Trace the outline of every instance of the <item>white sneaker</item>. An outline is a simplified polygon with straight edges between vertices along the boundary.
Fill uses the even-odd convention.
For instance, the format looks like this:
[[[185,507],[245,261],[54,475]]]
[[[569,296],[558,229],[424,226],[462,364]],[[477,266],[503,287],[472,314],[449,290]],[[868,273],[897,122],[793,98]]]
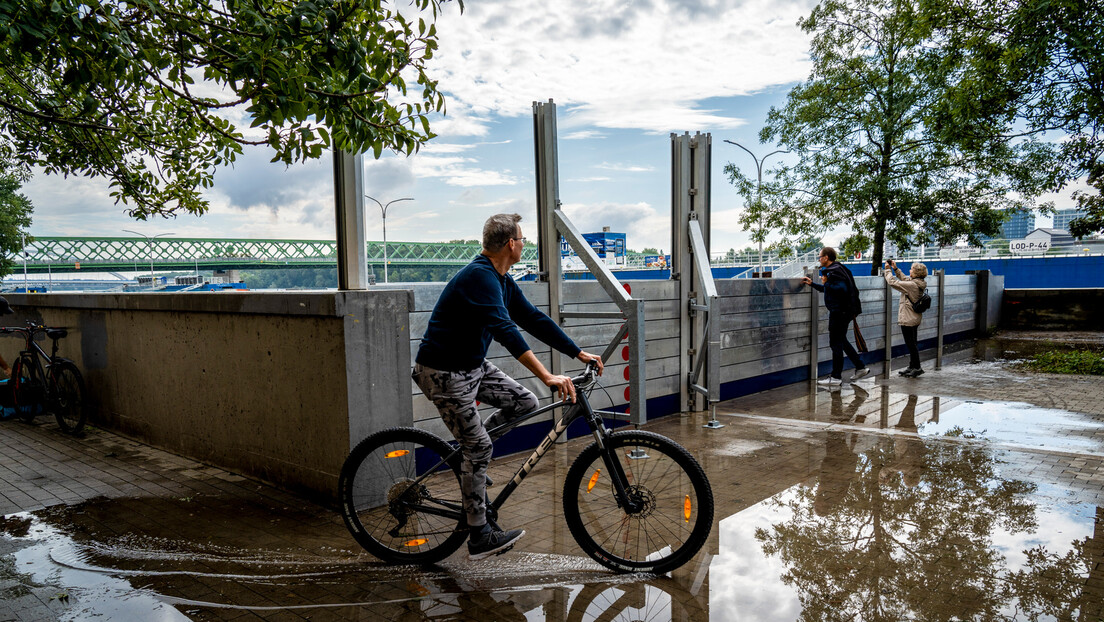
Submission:
[[[842,379],[829,376],[828,377],[818,380],[816,384],[823,386],[842,386]]]
[[[865,377],[871,373],[870,367],[863,367],[855,372],[850,378],[849,382],[853,383],[862,378]]]

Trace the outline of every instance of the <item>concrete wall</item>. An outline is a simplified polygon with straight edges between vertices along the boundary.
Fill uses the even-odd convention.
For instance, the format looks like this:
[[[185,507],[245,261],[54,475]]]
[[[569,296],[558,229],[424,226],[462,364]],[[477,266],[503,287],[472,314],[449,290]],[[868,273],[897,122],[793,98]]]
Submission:
[[[335,498],[339,468],[352,445],[375,429],[410,423],[408,291],[374,291],[370,292],[121,294],[11,294],[6,297],[18,313],[0,321],[15,326],[28,319],[69,328],[69,336],[61,341],[60,355],[74,359],[83,373],[92,410],[90,423],[112,429],[158,446],[328,500]],[[11,338],[0,340],[0,353],[11,362],[23,344]]]
[[[1104,288],[1084,289],[1010,289],[1004,291],[1001,324],[1002,328],[1026,330],[1082,330],[1099,331],[1104,325]]]

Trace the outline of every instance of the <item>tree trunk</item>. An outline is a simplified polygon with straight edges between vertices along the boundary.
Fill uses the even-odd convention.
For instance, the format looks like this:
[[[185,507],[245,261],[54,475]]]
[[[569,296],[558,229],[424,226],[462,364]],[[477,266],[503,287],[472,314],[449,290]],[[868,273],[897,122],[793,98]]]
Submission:
[[[876,277],[879,273],[879,268],[882,264],[883,258],[886,227],[886,217],[885,215],[888,211],[888,201],[884,196],[878,198],[878,207],[875,216],[875,222],[871,270],[870,275]]]

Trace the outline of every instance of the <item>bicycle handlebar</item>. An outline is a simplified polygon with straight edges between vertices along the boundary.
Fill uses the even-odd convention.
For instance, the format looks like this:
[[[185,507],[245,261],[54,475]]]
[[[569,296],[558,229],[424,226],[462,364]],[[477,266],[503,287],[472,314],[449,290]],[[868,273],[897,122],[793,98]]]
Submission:
[[[580,387],[591,384],[595,381],[595,373],[597,369],[597,363],[594,361],[588,361],[584,372],[579,376],[572,378],[572,382],[578,387]]]

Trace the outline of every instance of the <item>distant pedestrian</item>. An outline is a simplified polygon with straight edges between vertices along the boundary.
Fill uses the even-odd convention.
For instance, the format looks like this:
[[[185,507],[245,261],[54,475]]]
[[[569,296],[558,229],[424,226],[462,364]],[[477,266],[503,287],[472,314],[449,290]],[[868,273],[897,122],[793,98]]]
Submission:
[[[911,263],[910,276],[906,278],[893,259],[886,261],[885,277],[890,286],[901,292],[898,314],[898,322],[910,356],[909,366],[898,374],[905,377],[916,377],[924,373],[921,365],[918,347],[918,331],[922,318],[922,314],[913,309],[913,304],[919,301],[927,287],[925,279],[929,271],[923,263]]]
[[[848,326],[861,312],[858,287],[850,270],[837,260],[836,250],[830,247],[824,247],[819,255],[821,284],[816,283],[808,277],[802,277],[802,282],[824,293],[824,303],[829,313],[829,338],[833,356],[831,376],[817,382],[828,387],[841,386],[844,354],[849,358],[856,370],[848,382],[854,382],[868,375],[871,371],[864,364],[847,337]]]

